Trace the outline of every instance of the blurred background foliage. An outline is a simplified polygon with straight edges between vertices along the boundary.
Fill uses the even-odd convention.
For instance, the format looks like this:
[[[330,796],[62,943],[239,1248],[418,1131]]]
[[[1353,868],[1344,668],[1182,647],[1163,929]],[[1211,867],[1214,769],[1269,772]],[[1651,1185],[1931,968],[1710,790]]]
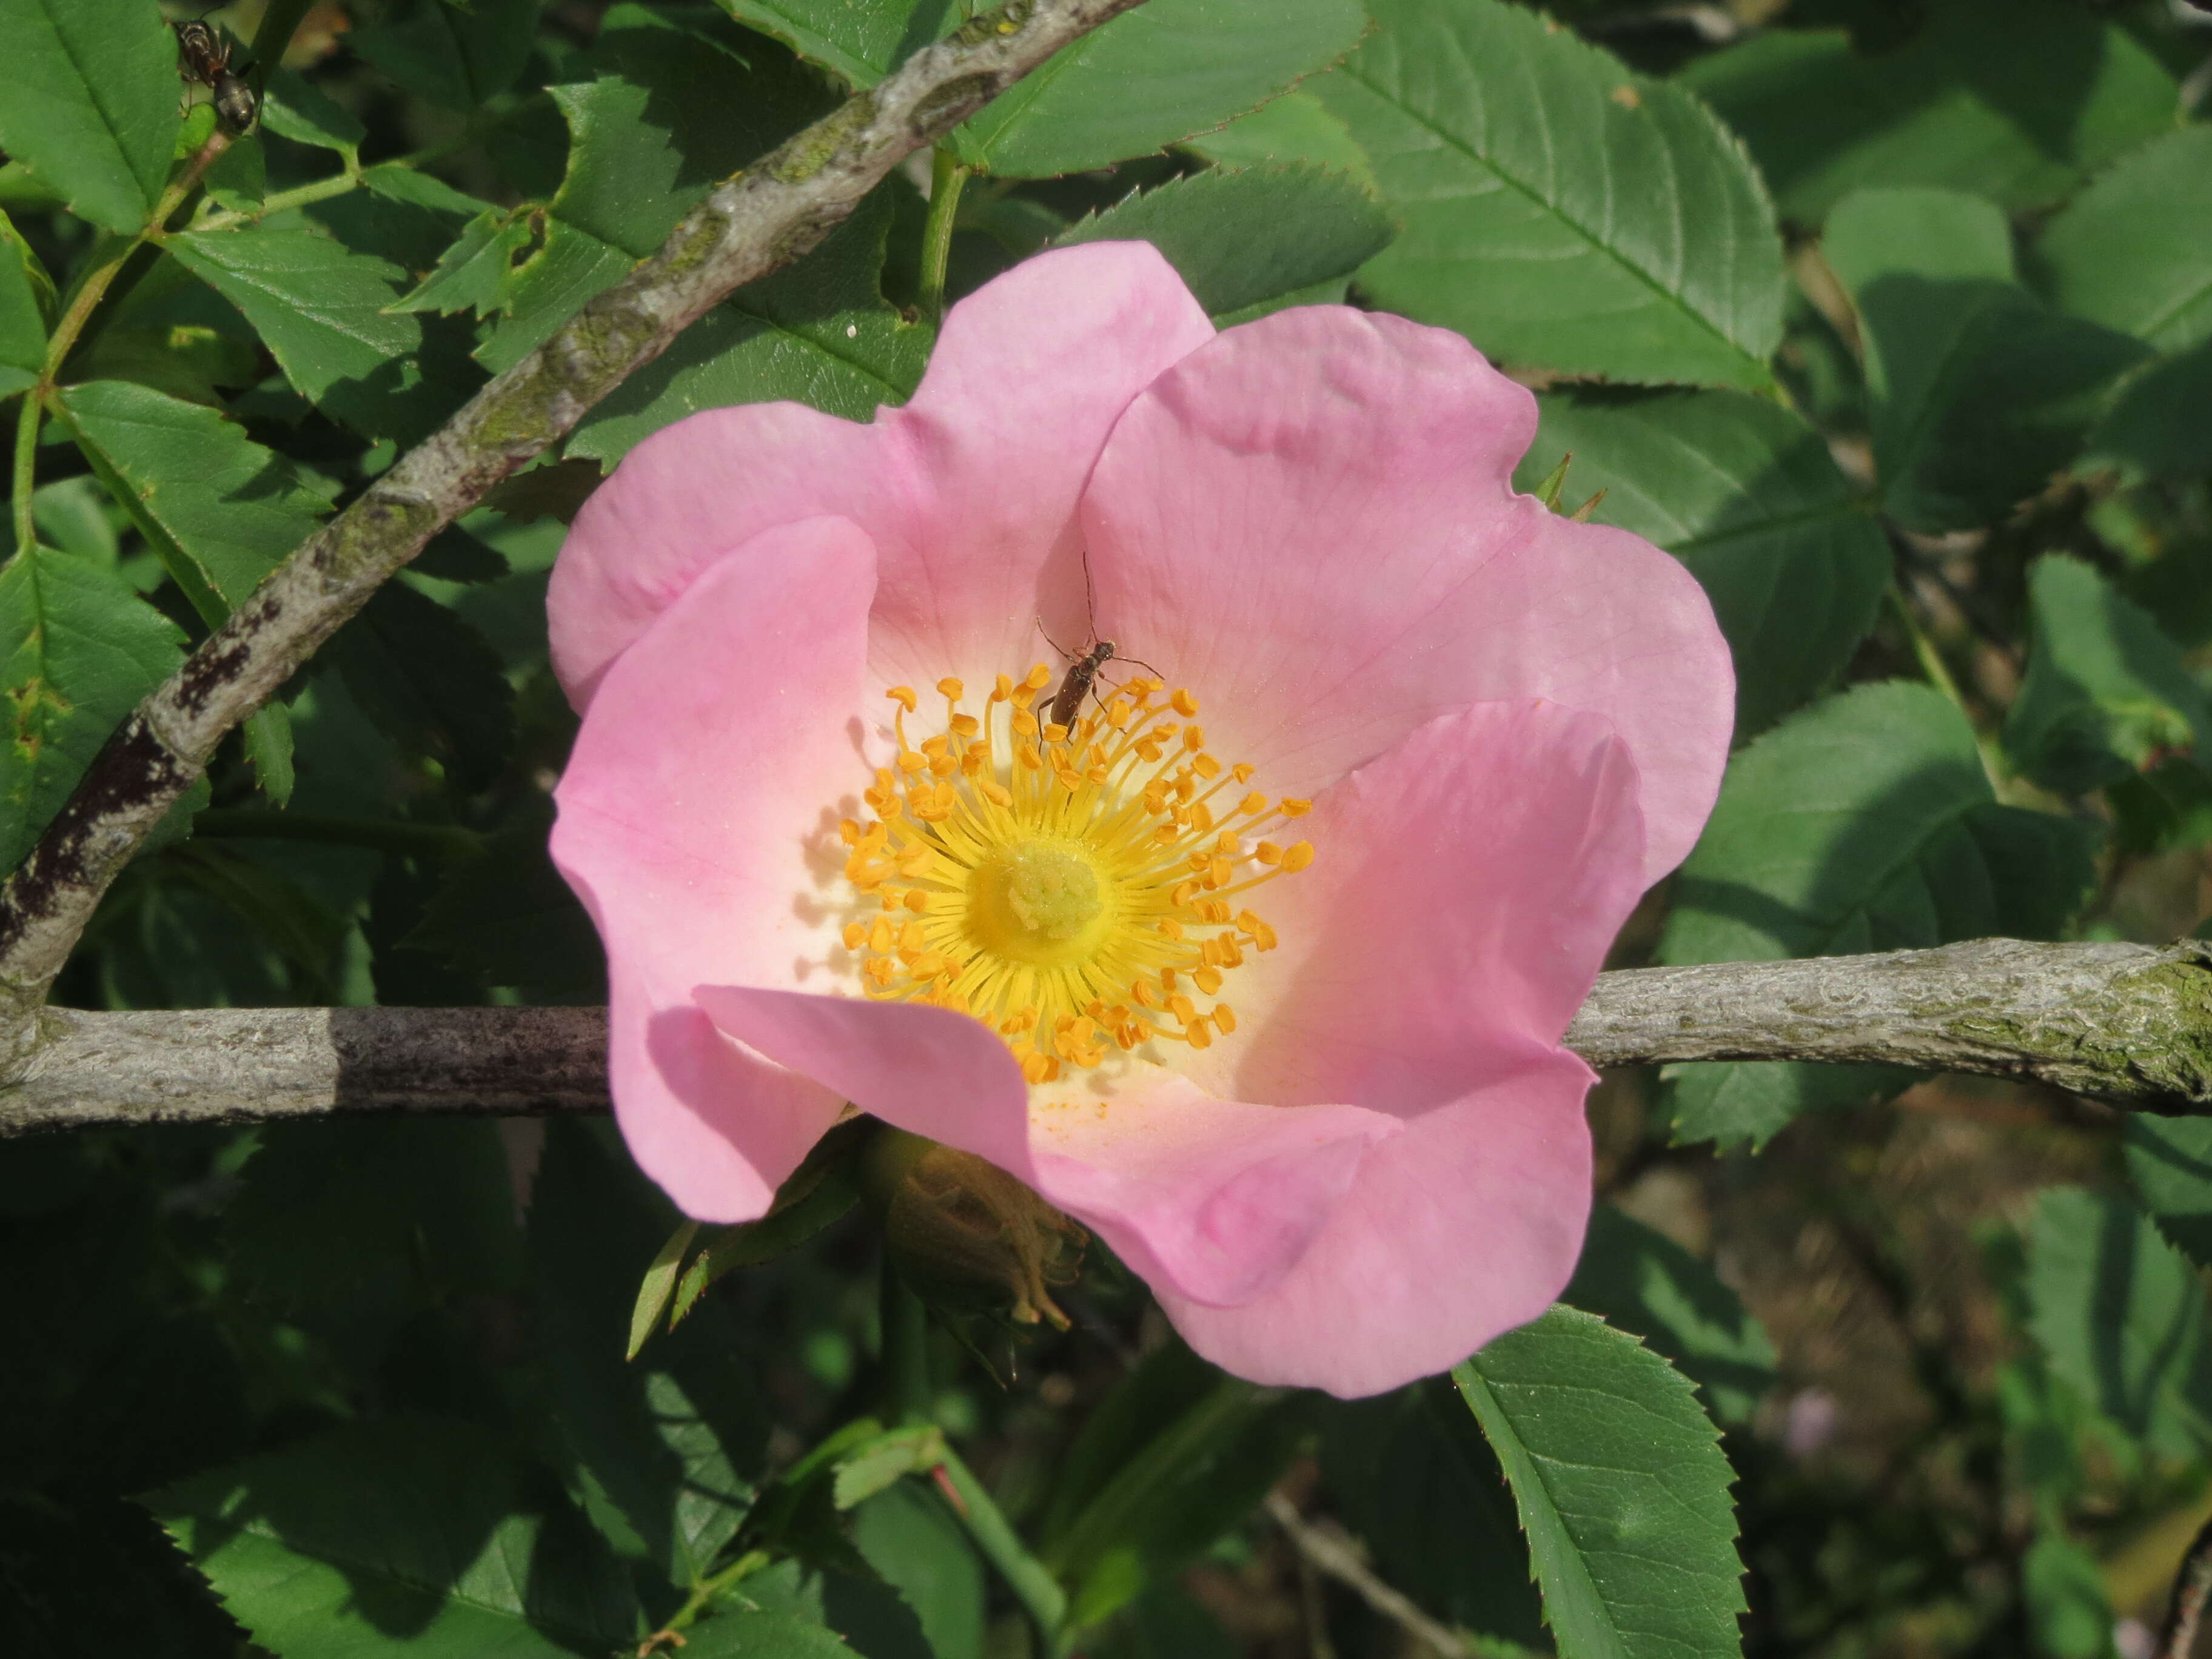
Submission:
[[[2042,1091],[1868,1069],[1716,1064],[1608,1075],[1591,1097],[1601,1203],[1568,1303],[1647,1347],[1553,1316],[1464,1375],[1356,1404],[1250,1389],[1195,1361],[1102,1248],[1060,1295],[1073,1328],[1041,1336],[961,1310],[930,1328],[923,1387],[885,1374],[879,1230],[839,1169],[775,1236],[703,1237],[677,1322],[622,1359],[640,1280],[678,1225],[603,1123],[346,1121],[0,1141],[0,1651],[13,1656],[612,1654],[678,1623],[689,1654],[1003,1659],[1031,1653],[1041,1572],[1099,1658],[1734,1652],[1735,1590],[1657,1547],[1656,1589],[1602,1565],[1640,1511],[1625,1447],[1589,1516],[1539,1511],[1532,1476],[1585,1446],[1544,1414],[1572,1384],[1665,1406],[1708,1519],[1731,1477],[1753,1655],[2146,1656],[2182,1553],[2212,1512],[2212,1133]],[[2187,0],[1157,0],[963,128],[950,296],[1058,240],[1149,237],[1224,324],[1285,304],[1346,299],[1459,329],[1540,395],[1526,489],[1572,453],[1567,497],[1675,552],[1708,587],[1738,661],[1740,750],[1705,842],[1624,933],[1614,965],[1782,957],[2016,935],[2167,940],[2212,914],[2212,15]],[[960,0],[312,0],[277,59],[246,67],[263,105],[174,235],[131,252],[17,453],[30,539],[0,573],[0,638],[15,737],[0,758],[0,842],[18,859],[108,728],[308,530],[659,241],[709,185],[962,19]],[[608,465],[668,420],[714,403],[793,397],[854,419],[910,392],[925,364],[926,158],[891,177],[817,253],[732,296],[383,592],[243,733],[107,900],[57,993],[79,1007],[598,1002],[598,945],[543,848],[574,719],[547,669],[543,592],[566,523]],[[0,84],[0,389],[33,385],[73,287],[140,228],[168,166],[212,125],[204,88],[179,127],[173,47],[154,0],[82,0],[88,68],[33,48],[70,37],[62,0],[0,0],[13,84]],[[75,74],[118,110],[97,132],[53,117]],[[242,0],[207,15],[246,58],[266,9]],[[1028,1541],[1010,1571],[961,1479]],[[1688,1607],[1677,1629],[1628,1616],[1643,1593]]]

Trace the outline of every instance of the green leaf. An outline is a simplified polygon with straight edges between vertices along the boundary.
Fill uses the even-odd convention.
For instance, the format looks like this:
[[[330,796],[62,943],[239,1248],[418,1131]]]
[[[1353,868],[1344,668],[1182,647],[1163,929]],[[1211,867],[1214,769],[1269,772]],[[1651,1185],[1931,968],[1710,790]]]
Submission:
[[[1594,1207],[1581,1261],[1561,1300],[1642,1339],[1695,1383],[1715,1419],[1729,1425],[1747,1425],[1759,1402],[1774,1385],[1775,1350],[1761,1324],[1711,1268],[1671,1240],[1607,1204]]]
[[[95,381],[64,389],[60,400],[82,449],[210,626],[219,624],[287,555],[317,528],[331,503],[308,488],[287,459],[248,439],[240,427],[210,409],[126,381]]]
[[[1565,453],[1574,456],[1567,483],[1577,499],[1603,489],[1594,519],[1632,531],[1676,555],[1704,584],[1732,652],[1737,677],[1737,738],[1747,738],[1832,684],[1870,629],[1890,574],[1891,556],[1881,532],[1838,468],[1821,434],[1790,410],[1765,399],[1729,391],[1590,392],[1539,394],[1539,434],[1516,473],[1516,486],[1526,490]]]
[[[2179,352],[2212,338],[2212,127],[2197,126],[2167,135],[2125,157],[2098,178],[2047,225],[2035,247],[2039,285],[2057,306],[2093,322],[2136,337],[2165,352]]]
[[[1249,112],[1350,52],[1368,26],[1359,0],[1152,0],[1065,48],[956,130],[955,141],[966,164],[1005,178],[1040,178],[1085,171],[1157,151]]]
[[[2205,1290],[2195,1270],[2146,1218],[2124,1201],[2075,1188],[2054,1188],[2042,1194],[2033,1217],[2025,1286],[2030,1306],[2029,1330],[2053,1370],[2110,1420],[2155,1451],[2174,1456],[2194,1456],[2212,1436],[2212,1372],[2208,1372]]]
[[[982,1659],[986,1589],[981,1561],[963,1528],[933,1488],[906,1480],[862,1503],[854,1512],[854,1538],[860,1553],[915,1610],[934,1659]]]
[[[635,1644],[640,1615],[618,1565],[571,1510],[543,1492],[535,1471],[503,1455],[478,1428],[430,1419],[402,1419],[344,1430],[174,1485],[147,1503],[254,1641],[276,1654],[343,1651],[355,1659],[422,1659],[428,1655],[499,1655],[501,1659],[572,1659]]]
[[[94,477],[83,475],[38,487],[32,496],[34,523],[46,544],[88,560],[106,568],[113,567],[120,548],[121,510]]]
[[[675,1289],[678,1273],[701,1224],[687,1218],[679,1224],[652,1261],[642,1275],[631,1317],[625,1358],[634,1360],[659,1322]]]
[[[1331,172],[1345,173],[1370,190],[1379,190],[1371,161],[1343,119],[1332,113],[1312,91],[1301,88],[1271,101],[1215,131],[1193,138],[1185,147],[1222,167],[1249,167],[1271,161],[1310,163]]]
[[[1859,686],[1793,715],[1734,758],[1703,836],[1681,870],[1657,958],[1666,963],[1762,960],[1924,947],[1984,935],[2053,938],[2070,917],[2093,878],[2087,830],[2071,820],[1997,804],[1966,717],[1942,695],[1921,684],[1888,683]],[[1902,1087],[1908,1075],[1883,1068],[1725,1062],[1669,1067],[1677,1139],[1763,1141],[1802,1109],[1855,1101]]]
[[[495,1124],[488,1121],[340,1118],[265,1126],[223,1218],[230,1270],[246,1293],[289,1312],[369,1301],[398,1304],[512,1292],[521,1282],[523,1257],[507,1164]]]
[[[2157,479],[2184,479],[2212,472],[2212,422],[2201,418],[2203,410],[2212,406],[2212,339],[2189,350],[2156,362],[2128,379],[2088,438],[2091,463],[2116,463],[2138,474]]]
[[[357,118],[296,71],[281,70],[270,76],[261,102],[261,124],[283,138],[338,152],[350,167],[357,164],[357,151],[367,133]]]
[[[1389,241],[1394,230],[1389,216],[1371,192],[1348,177],[1296,163],[1199,173],[1128,198],[1100,213],[1085,217],[1054,239],[1054,246],[1109,240],[1146,240],[1160,250],[1207,312],[1218,319],[1258,316],[1314,285],[1348,276]]]
[[[756,158],[829,106],[818,88],[773,47],[761,46],[757,68],[706,36],[640,7],[626,6],[611,14],[592,58],[599,76],[590,82],[550,88],[571,131],[571,153],[562,184],[550,205],[553,215],[637,259],[654,252],[683,216],[718,182]]]
[[[866,1659],[933,1659],[914,1609],[890,1585],[860,1575],[866,1563],[854,1556],[852,1571],[809,1567],[790,1559],[740,1581],[726,1600],[739,1611],[771,1614],[830,1628]],[[794,1659],[813,1659],[814,1649],[800,1649]],[[739,1648],[737,1659],[752,1659]]]
[[[465,793],[489,787],[503,766],[514,740],[514,695],[497,654],[471,623],[403,580],[386,583],[325,647],[324,654],[338,670],[361,708],[386,733],[404,746],[440,761]]]
[[[653,1343],[641,1363],[625,1360],[625,1339],[638,1275],[675,1219],[674,1212],[618,1149],[611,1150],[583,1124],[551,1125],[528,1219],[536,1333],[548,1361],[550,1404],[562,1437],[576,1462],[571,1476],[594,1520],[624,1553],[643,1559],[679,1587],[696,1582],[743,1522],[762,1472],[768,1425],[740,1358],[748,1345],[714,1304],[702,1309],[683,1328]]]
[[[271,702],[247,717],[241,730],[246,754],[263,793],[279,807],[288,805],[295,786],[296,775],[294,760],[294,738],[288,709],[282,702]]]
[[[1784,275],[1770,204],[1741,149],[1701,105],[1670,85],[1644,79],[1532,10],[1496,0],[1375,0],[1376,33],[1344,67],[1310,86],[1371,157],[1386,199],[1405,221],[1404,233],[1363,272],[1359,285],[1383,307],[1459,330],[1489,355],[1510,363],[1638,382],[1687,381],[1763,388],[1781,332]]]
[[[540,0],[474,0],[465,9],[431,0],[403,0],[391,15],[374,26],[355,29],[347,38],[350,46],[403,88],[450,109],[471,112],[507,88],[520,73],[531,53]]]
[[[2003,739],[2008,754],[2025,774],[2059,793],[2084,793],[2152,768],[2176,754],[2211,753],[2212,701],[2190,672],[2180,647],[2162,632],[2154,617],[2114,590],[2094,568],[2055,554],[2039,559],[2030,569],[2028,586],[2034,638],[2025,681],[2006,718]]]
[[[46,322],[54,301],[53,284],[37,258],[5,214],[0,212],[0,398],[33,385],[43,368],[47,347]]]
[[[719,1613],[689,1630],[682,1659],[852,1659],[854,1652],[830,1627],[783,1613],[738,1610]]]
[[[2145,1208],[2151,1213],[2162,1234],[2200,1267],[2212,1265],[2212,1119],[2132,1114],[2127,1120],[2124,1141],[2127,1165]]]
[[[800,56],[827,67],[853,88],[872,87],[913,52],[939,39],[972,8],[957,0],[869,0],[868,3],[851,4],[843,0],[717,0],[735,19],[787,45]]]
[[[656,250],[684,214],[720,182],[830,106],[823,90],[795,62],[766,42],[756,42],[750,61],[663,14],[626,4],[609,12],[592,56],[598,79],[550,89],[571,133],[565,174],[550,203],[541,244],[518,264],[510,261],[501,302],[510,318],[477,355],[495,373],[520,361],[590,300]]]
[[[842,1451],[835,1461],[831,1488],[833,1507],[841,1511],[851,1510],[890,1489],[907,1475],[923,1474],[945,1463],[946,1448],[942,1431],[933,1424],[881,1431]]]
[[[715,1228],[674,1288],[670,1324],[681,1322],[710,1285],[731,1271],[770,1261],[794,1249],[844,1216],[860,1201],[860,1188],[848,1165],[872,1133],[866,1121],[856,1118],[836,1126],[815,1144],[796,1170],[780,1185],[768,1214],[757,1220]]]
[[[1805,224],[1818,224],[1835,202],[1858,187],[1929,185],[1971,190],[2017,210],[2060,198],[2090,170],[2172,128],[2179,104],[2176,81],[2127,28],[2061,0],[1951,0],[1927,9],[1928,23],[1903,49],[1873,56],[1859,54],[1842,32],[1773,29],[1692,64],[1679,79],[1709,101],[1747,143],[1785,212]]]
[[[531,993],[532,1000],[598,1000],[605,994],[604,954],[590,917],[550,861],[547,848],[551,804],[542,796],[512,824],[501,830],[477,856],[453,864],[405,945],[436,954],[487,987],[512,987]]]
[[[932,336],[927,328],[906,323],[883,300],[877,283],[892,210],[890,197],[878,190],[813,253],[790,267],[742,288],[685,331],[660,357],[633,374],[597,406],[571,437],[564,453],[611,465],[649,434],[702,409],[789,398],[850,419],[866,421],[881,404],[903,402],[921,379]]]
[[[2021,1560],[2022,1595],[2035,1653],[2054,1659],[2102,1659],[2113,1652],[2114,1612],[2100,1563],[2087,1549],[2059,1530],[2042,1531]]]
[[[248,212],[258,211],[267,192],[266,163],[259,133],[251,132],[234,139],[203,177],[208,197],[223,209]]]
[[[1037,1553],[1072,1591],[1070,1621],[1077,1628],[1106,1619],[1152,1581],[1174,1573],[1239,1522],[1278,1480],[1295,1451],[1300,1428],[1285,1402],[1218,1371],[1177,1345],[1159,1351],[1128,1376],[1092,1414],[1063,1462]]]
[[[520,264],[510,264],[499,307],[507,318],[474,353],[477,362],[493,374],[504,373],[548,339],[588,302],[625,276],[635,264],[629,254],[561,219],[548,217],[542,241]]]
[[[526,258],[541,230],[532,210],[490,208],[470,221],[459,237],[440,257],[436,269],[390,308],[398,311],[431,311],[449,314],[470,310],[487,318],[507,308],[512,301],[507,292],[510,270],[520,260]]]
[[[0,43],[4,43],[9,77],[6,97],[0,99],[0,147],[58,191],[78,216],[111,231],[130,235],[143,228],[166,183],[178,122],[175,39],[156,8],[131,0],[0,0]]]
[[[225,401],[222,389],[250,386],[264,373],[258,351],[242,334],[227,333],[202,325],[181,323],[140,328],[118,320],[100,330],[88,347],[72,356],[66,370],[70,378],[80,381],[127,380],[189,402],[220,410]]]
[[[62,805],[99,749],[136,705],[180,665],[182,632],[110,571],[73,556],[35,546],[0,566],[0,639],[7,653],[0,679],[10,738],[0,758],[0,866],[14,869]]]
[[[2016,501],[2038,491],[2075,456],[2107,386],[2148,350],[2125,337],[2047,309],[2015,281],[2009,223],[1995,203],[1952,191],[1922,189],[1859,191],[1838,205],[1830,217],[1822,252],[1858,307],[1876,465],[1887,509],[1911,527],[1933,532],[1977,526],[2004,515]]]
[[[1451,1374],[1504,1469],[1519,1511],[1550,1626],[1561,1653],[1574,1659],[1739,1654],[1738,1615],[1745,1610],[1728,1461],[1687,1381],[1654,1352],[1590,1315],[1556,1307],[1534,1323],[1497,1339]]]
[[[1445,1622],[1527,1649],[1544,1646],[1541,1604],[1531,1581],[1528,1550],[1499,1462],[1465,1407],[1442,1379],[1427,1379],[1386,1396],[1321,1407],[1322,1476],[1346,1521],[1371,1553],[1382,1577]]]
[[[407,362],[422,345],[422,326],[415,317],[389,312],[406,273],[385,260],[353,252],[331,238],[310,232],[249,228],[225,232],[186,233],[171,238],[167,246],[182,264],[229,300],[259,332],[289,381],[306,398],[372,436],[385,431],[386,404],[409,385]]]

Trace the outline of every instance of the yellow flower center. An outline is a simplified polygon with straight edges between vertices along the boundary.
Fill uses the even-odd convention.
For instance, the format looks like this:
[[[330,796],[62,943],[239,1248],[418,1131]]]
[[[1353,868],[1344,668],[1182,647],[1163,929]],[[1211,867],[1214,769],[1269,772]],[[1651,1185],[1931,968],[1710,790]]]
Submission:
[[[1033,705],[1054,676],[1038,664],[1020,682],[1000,674],[980,719],[962,711],[963,683],[940,680],[945,728],[913,744],[906,723],[920,705],[910,687],[891,688],[899,754],[864,796],[875,818],[841,823],[849,880],[879,910],[843,928],[871,998],[921,1001],[974,1015],[1002,1035],[1033,1085],[1058,1081],[1065,1066],[1089,1067],[1156,1040],[1182,1041],[1202,1049],[1237,1024],[1233,1008],[1218,999],[1224,975],[1277,943],[1273,929],[1239,899],[1251,889],[1312,862],[1310,843],[1277,844],[1259,833],[1308,812],[1311,803],[1246,791],[1255,769],[1241,763],[1225,767],[1207,751],[1195,696],[1138,678],[1071,726],[1040,722]]]

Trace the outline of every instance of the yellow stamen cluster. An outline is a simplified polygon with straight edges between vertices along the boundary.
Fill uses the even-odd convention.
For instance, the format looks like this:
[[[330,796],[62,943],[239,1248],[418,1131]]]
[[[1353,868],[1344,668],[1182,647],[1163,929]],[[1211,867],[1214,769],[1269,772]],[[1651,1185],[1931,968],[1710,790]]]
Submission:
[[[914,744],[906,725],[921,703],[910,687],[891,688],[898,755],[864,794],[875,818],[841,823],[849,880],[877,908],[845,925],[844,945],[857,956],[868,996],[923,1002],[974,1015],[1001,1034],[1035,1085],[1157,1040],[1179,1041],[1202,1049],[1237,1026],[1234,1008],[1217,999],[1225,974],[1278,942],[1273,927],[1238,900],[1252,889],[1312,862],[1311,843],[1279,844],[1257,834],[1305,814],[1311,803],[1249,791],[1253,767],[1223,764],[1207,752],[1196,698],[1152,678],[1134,678],[1070,727],[1040,720],[1035,705],[1054,676],[1041,663],[1019,681],[1000,674],[979,719],[962,711],[963,683],[943,679],[944,730]]]

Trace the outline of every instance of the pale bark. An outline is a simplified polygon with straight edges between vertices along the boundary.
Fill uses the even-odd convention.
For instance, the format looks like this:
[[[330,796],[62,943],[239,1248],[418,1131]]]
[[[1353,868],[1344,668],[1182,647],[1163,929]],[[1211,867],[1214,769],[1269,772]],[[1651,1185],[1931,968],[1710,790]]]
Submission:
[[[1567,1044],[1599,1066],[1669,1060],[1751,1060],[1886,1063],[2041,1082],[2139,1110],[2212,1114],[2212,944],[2191,940],[2163,949],[2119,944],[2051,945],[1992,939],[1923,951],[1606,973],[1567,1032]],[[40,1017],[47,1032],[24,1077],[0,1092],[0,1136],[43,1129],[167,1122],[240,1122],[350,1112],[513,1115],[606,1109],[605,1011],[594,1008],[471,1009],[360,1008],[103,1013],[50,1009]]]

